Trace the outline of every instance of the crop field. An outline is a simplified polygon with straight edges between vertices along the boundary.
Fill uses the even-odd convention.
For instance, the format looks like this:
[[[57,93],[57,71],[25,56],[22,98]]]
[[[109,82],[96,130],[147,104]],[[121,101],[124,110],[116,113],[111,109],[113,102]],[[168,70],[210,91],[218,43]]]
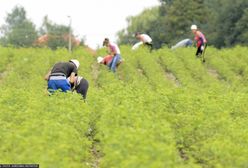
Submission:
[[[144,48],[132,52],[130,46],[121,46],[123,61],[115,74],[109,71],[106,66],[97,64],[96,57],[106,55],[105,49],[98,50],[95,54],[84,48],[77,48],[71,55],[64,48],[54,51],[44,48],[17,49],[0,47],[0,163],[37,163],[43,168],[160,168],[248,168],[248,48],[239,46],[232,48],[219,50],[209,47],[206,52],[206,60],[204,64],[194,56],[195,48],[184,48],[173,51],[167,48],[150,52]],[[51,96],[47,95],[46,89],[47,84],[43,77],[51,67],[58,61],[67,61],[73,58],[80,60],[79,74],[88,80],[90,84],[86,102],[76,93],[57,93]]]

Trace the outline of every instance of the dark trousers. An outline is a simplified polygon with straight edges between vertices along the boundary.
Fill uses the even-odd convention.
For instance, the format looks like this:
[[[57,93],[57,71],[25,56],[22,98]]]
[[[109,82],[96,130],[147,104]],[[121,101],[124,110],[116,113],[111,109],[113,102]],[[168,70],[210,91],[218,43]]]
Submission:
[[[206,50],[207,46],[207,44],[202,44],[202,45],[198,47],[196,52],[196,56],[201,56],[204,50]],[[202,51],[201,48],[203,45],[204,49]]]
[[[88,81],[86,79],[82,78],[79,85],[75,88],[77,93],[78,93],[82,95],[85,100],[86,98],[89,85]]]
[[[153,49],[153,44],[151,43],[146,43],[148,42],[144,43],[145,45],[146,46],[150,49],[150,53]]]

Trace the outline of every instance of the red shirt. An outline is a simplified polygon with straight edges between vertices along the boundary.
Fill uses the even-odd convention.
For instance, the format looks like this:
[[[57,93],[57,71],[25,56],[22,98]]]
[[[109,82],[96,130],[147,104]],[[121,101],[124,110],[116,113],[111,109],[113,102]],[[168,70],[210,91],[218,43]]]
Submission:
[[[199,47],[205,43],[207,42],[207,41],[203,33],[199,31],[198,30],[195,34],[195,39],[197,42],[197,47]]]
[[[102,63],[106,65],[109,65],[111,62],[113,58],[111,55],[108,55],[104,57]]]

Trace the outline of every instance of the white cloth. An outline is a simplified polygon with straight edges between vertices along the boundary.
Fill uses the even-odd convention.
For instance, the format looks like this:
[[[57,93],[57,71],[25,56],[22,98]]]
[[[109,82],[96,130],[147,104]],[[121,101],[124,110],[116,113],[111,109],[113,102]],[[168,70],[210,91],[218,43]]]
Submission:
[[[82,79],[84,78],[80,76],[76,76],[75,79],[75,86],[74,87],[78,86],[80,83],[81,79]],[[70,81],[70,77],[67,78],[68,82]]]
[[[139,48],[141,44],[142,46],[143,42],[138,42],[132,46],[132,50],[135,50]]]
[[[84,78],[80,76],[79,75],[76,79],[76,85],[77,87],[80,83],[82,78],[83,79]]]
[[[141,34],[141,36],[143,40],[144,43],[151,43],[152,41],[151,37],[149,35],[145,34]]]

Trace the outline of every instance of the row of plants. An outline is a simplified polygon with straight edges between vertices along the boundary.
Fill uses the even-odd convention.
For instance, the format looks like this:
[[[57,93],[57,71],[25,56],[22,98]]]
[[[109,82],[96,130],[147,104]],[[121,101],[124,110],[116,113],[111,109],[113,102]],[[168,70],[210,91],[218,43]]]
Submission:
[[[116,73],[110,72],[107,67],[96,63],[96,57],[106,55],[105,48],[91,54],[84,48],[80,48],[70,54],[64,49],[53,51],[46,49],[23,49],[1,48],[2,59],[0,65],[1,71],[7,71],[7,75],[1,78],[0,101],[1,110],[0,115],[0,163],[38,163],[43,167],[131,167],[202,167],[206,168],[217,167],[247,167],[248,143],[247,111],[246,110],[248,97],[245,82],[247,76],[246,71],[247,58],[243,52],[248,50],[244,47],[218,50],[208,47],[206,58],[207,62],[203,64],[193,54],[195,49],[187,48],[174,51],[165,48],[151,52],[143,48],[135,51],[130,50],[130,46],[121,46],[123,61]],[[58,93],[48,97],[46,90],[46,83],[43,78],[45,73],[58,61],[66,61],[76,57],[80,62],[79,75],[85,77],[90,83],[86,104],[82,100],[80,95],[71,93]],[[217,75],[210,74],[208,69],[214,69]],[[167,73],[172,73],[175,79],[168,78]],[[235,76],[241,71],[240,77]],[[179,85],[174,84],[177,80]]]

